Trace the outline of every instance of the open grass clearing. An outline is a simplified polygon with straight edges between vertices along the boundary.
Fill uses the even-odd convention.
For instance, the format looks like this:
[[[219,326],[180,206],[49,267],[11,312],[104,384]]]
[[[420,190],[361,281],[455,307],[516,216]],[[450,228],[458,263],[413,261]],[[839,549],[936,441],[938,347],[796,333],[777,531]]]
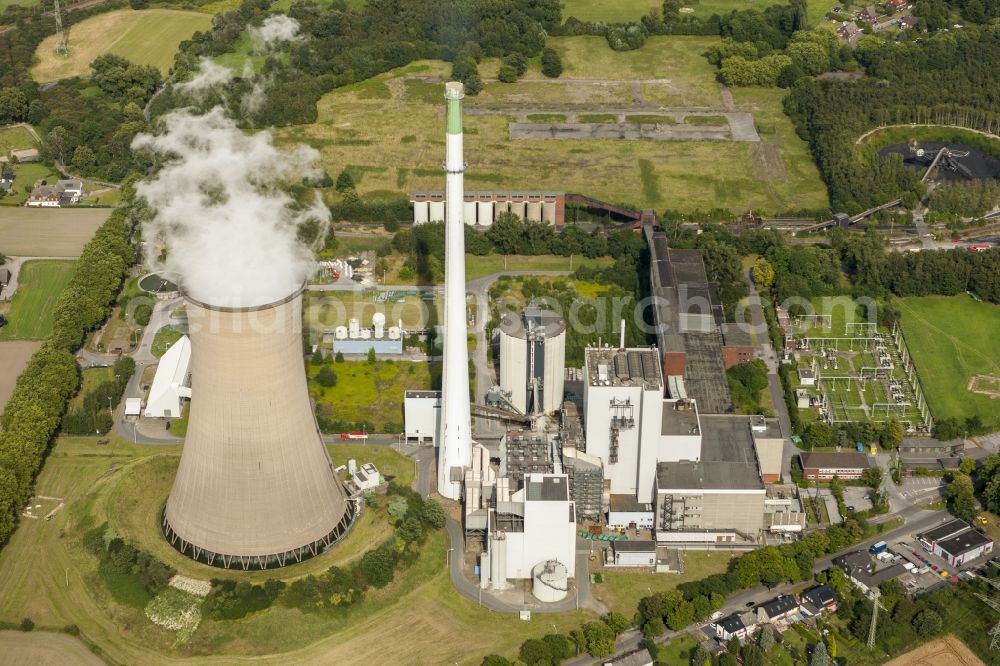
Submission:
[[[42,340],[52,331],[55,305],[61,292],[66,288],[75,270],[75,262],[62,260],[35,260],[23,263],[18,278],[19,286],[11,301],[7,317],[7,325],[0,330],[0,340]]]
[[[13,391],[17,378],[27,365],[32,355],[42,343],[37,341],[2,341],[0,345],[0,411],[2,411]]]
[[[90,63],[100,55],[111,52],[138,64],[155,66],[165,75],[171,66],[178,45],[197,31],[210,29],[212,18],[208,13],[163,9],[121,10],[100,14],[75,24],[69,32],[69,57],[62,57],[56,51],[59,35],[51,35],[41,42],[36,51],[37,64],[31,69],[34,81],[41,83],[77,76],[90,76]]]
[[[0,650],[4,655],[3,660],[6,664],[32,666],[57,666],[65,664],[73,664],[77,666],[103,666],[105,662],[89,650],[88,646],[79,639],[65,634],[40,631],[25,632],[24,631],[0,631]]]
[[[73,257],[79,256],[81,249],[110,215],[111,209],[63,209],[17,208],[3,210],[0,216],[0,252],[12,256],[44,256]]]
[[[150,349],[151,353],[158,358],[163,356],[170,347],[184,335],[179,328],[173,325],[166,325],[156,332]]]
[[[563,20],[571,16],[583,21],[612,23],[637,21],[651,10],[661,11],[662,3],[657,0],[615,0],[610,2],[606,0],[567,0],[563,3],[562,14]]]
[[[1000,399],[968,389],[970,381],[979,374],[1000,377],[1000,341],[994,333],[1000,329],[1000,307],[976,301],[965,295],[951,297],[935,296],[906,298],[895,301],[901,313],[901,326],[933,415],[938,418],[979,416],[984,422],[997,424]]]
[[[84,515],[94,515],[108,488],[126,475],[129,461],[169,450],[176,458],[180,447],[139,447],[115,438],[110,446],[97,446],[94,438],[59,438],[38,479],[38,493],[67,498],[67,507],[50,521],[24,521],[0,555],[0,620],[15,622],[28,615],[40,626],[60,627],[72,622],[79,626],[82,634],[113,662],[151,665],[246,661],[240,657],[265,655],[268,664],[395,663],[420,664],[479,664],[483,654],[495,652],[513,658],[523,640],[555,631],[564,633],[594,618],[583,611],[533,617],[530,622],[522,622],[514,615],[491,612],[455,593],[445,568],[447,548],[440,531],[430,537],[419,560],[384,590],[372,592],[345,617],[309,614],[279,606],[237,622],[204,621],[187,647],[169,648],[174,636],[149,624],[140,610],[117,605],[97,580],[96,559],[82,549],[75,526]],[[134,509],[127,503],[120,506],[128,513]],[[69,585],[63,584],[68,571]]]
[[[683,554],[684,573],[678,574],[651,574],[647,571],[633,572],[626,572],[603,569],[604,582],[592,585],[593,595],[610,608],[622,612],[629,618],[634,614],[640,599],[653,593],[675,589],[681,583],[698,580],[713,574],[725,572],[732,554],[727,552],[695,551],[688,551]]]
[[[26,128],[12,126],[8,127],[0,128],[0,155],[7,155],[11,150],[26,149],[36,147],[36,142]]]
[[[528,114],[526,119],[530,122],[549,123],[562,123],[566,121],[566,116],[562,114]]]
[[[315,335],[337,326],[347,326],[350,319],[356,318],[365,326],[370,326],[374,313],[385,314],[387,326],[395,326],[401,319],[405,328],[423,328],[443,321],[437,310],[440,298],[430,302],[425,301],[419,296],[402,295],[403,302],[373,303],[374,292],[358,292],[330,291],[328,292],[310,292],[305,314],[307,327]]]
[[[781,90],[734,90],[737,102],[766,126],[763,139],[775,145],[775,160],[784,167],[779,176],[755,174],[752,144],[714,141],[673,142],[600,140],[596,141],[510,140],[509,117],[501,115],[466,115],[466,187],[470,189],[567,191],[648,208],[664,203],[648,199],[650,177],[656,178],[661,192],[669,192],[669,207],[684,211],[717,207],[774,211],[828,206],[827,193],[807,148],[781,110]],[[442,107],[443,83],[404,81],[411,73],[437,77],[448,73],[440,62],[422,61],[372,79],[388,86],[392,98],[371,97],[356,87],[324,96],[318,104],[318,122],[275,131],[279,143],[308,143],[320,150],[325,168],[333,174],[349,164],[386,168],[382,171],[365,171],[357,187],[359,192],[442,190],[444,182],[440,166],[444,150]],[[564,62],[576,68],[563,83],[548,83],[528,77],[514,84],[488,84],[482,95],[465,100],[470,107],[503,103],[503,109],[532,111],[542,104],[570,104],[559,86],[582,90],[587,85],[603,87],[598,100],[611,99],[616,108],[632,103],[630,80],[641,80],[645,103],[720,109],[722,104],[713,69],[699,53],[718,40],[698,37],[657,37],[639,50],[625,53],[613,52],[600,37],[562,37],[549,40],[564,53]],[[585,92],[588,113],[601,114],[600,101],[588,100]],[[650,162],[645,188],[639,160]],[[606,79],[611,83],[594,84],[579,79]]]
[[[724,16],[735,10],[746,10],[753,9],[762,11],[767,5],[755,0],[699,0],[689,5],[693,12],[682,14],[707,18],[714,14]],[[841,3],[836,0],[807,0],[807,17],[810,27],[825,21],[825,14]]]
[[[642,114],[630,114],[625,116],[625,121],[629,123],[638,124],[651,124],[672,125],[677,124],[676,119],[671,116],[664,115]]]
[[[613,123],[617,122],[617,116],[614,114],[579,114],[577,117],[577,122],[582,123]]]
[[[317,402],[317,412],[333,420],[370,423],[376,432],[401,432],[403,422],[403,399],[405,390],[431,390],[431,374],[427,362],[397,361],[378,361],[373,365],[365,361],[345,361],[340,363],[332,362],[331,367],[338,377],[337,386],[323,387],[314,380],[321,368],[308,363],[307,371],[310,378],[310,393]]]

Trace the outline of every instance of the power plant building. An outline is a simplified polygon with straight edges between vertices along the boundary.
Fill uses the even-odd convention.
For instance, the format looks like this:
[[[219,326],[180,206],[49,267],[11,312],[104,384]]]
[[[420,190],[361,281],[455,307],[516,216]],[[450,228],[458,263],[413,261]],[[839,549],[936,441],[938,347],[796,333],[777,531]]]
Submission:
[[[364,355],[371,350],[375,351],[376,355],[398,355],[403,353],[403,339],[404,331],[401,320],[397,326],[386,327],[385,315],[377,312],[373,315],[371,328],[361,328],[358,318],[351,318],[346,326],[338,326],[333,331],[332,347],[333,353]]]
[[[436,444],[436,439],[440,430],[441,414],[441,391],[427,391],[409,390],[404,392],[404,424],[405,436],[407,443],[416,444]]]
[[[177,473],[161,521],[168,541],[182,553],[215,566],[265,569],[299,561],[323,551],[345,534],[355,514],[324,446],[311,408],[302,356],[302,289],[279,301],[257,307],[220,307],[186,297],[191,343],[192,402],[186,439]]]
[[[522,413],[552,413],[559,409],[564,394],[566,328],[564,319],[554,312],[537,308],[527,308],[522,311],[504,314],[499,327],[500,367],[500,387],[512,406]]]
[[[481,227],[489,227],[502,214],[511,213],[525,220],[541,222],[562,227],[565,217],[566,194],[559,192],[464,192],[460,211],[464,224]],[[415,192],[410,196],[414,212],[414,224],[447,221],[446,194],[441,192]]]
[[[157,366],[143,413],[145,417],[168,418],[180,417],[182,413],[182,400],[191,398],[191,389],[187,386],[191,359],[191,343],[189,337],[185,335],[178,339],[162,356]]]

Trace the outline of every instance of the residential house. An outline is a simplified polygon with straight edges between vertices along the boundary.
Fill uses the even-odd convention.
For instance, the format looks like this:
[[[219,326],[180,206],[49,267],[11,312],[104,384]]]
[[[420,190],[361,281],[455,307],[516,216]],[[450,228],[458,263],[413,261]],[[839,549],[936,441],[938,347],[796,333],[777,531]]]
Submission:
[[[78,179],[57,180],[55,187],[62,197],[68,199],[70,203],[74,204],[79,202],[84,193],[84,189],[82,181]]]
[[[857,18],[860,20],[870,24],[873,24],[878,21],[879,15],[874,5],[869,5],[858,13]]]
[[[41,185],[33,188],[30,195],[25,203],[26,206],[33,207],[60,207],[61,196],[56,190],[54,186],[46,185]]]
[[[919,21],[916,17],[912,16],[905,16],[900,19],[900,30],[912,29],[918,26]]]
[[[34,148],[29,148],[31,149],[12,150],[10,154],[20,163],[37,162],[39,161],[39,151]]]
[[[825,584],[813,588],[805,592],[800,595],[800,606],[804,613],[810,616],[818,616],[827,612],[835,612],[839,604],[839,600],[835,591],[830,585]]]
[[[902,11],[910,7],[909,0],[888,0],[885,4],[891,11],[896,12]]]
[[[868,552],[859,550],[833,559],[833,565],[842,569],[853,584],[865,593],[883,583],[901,575],[907,571],[902,564],[896,564],[873,571],[872,566],[872,559]]]
[[[647,649],[644,648],[604,662],[605,665],[620,666],[653,666],[654,662],[650,653]]]
[[[758,622],[762,624],[774,624],[779,626],[790,623],[795,621],[795,617],[799,611],[799,604],[793,596],[787,595],[781,595],[761,605],[756,609]]]
[[[729,642],[734,636],[741,641],[743,641],[752,636],[757,625],[756,616],[752,613],[735,613],[715,621],[710,626],[714,632],[717,639],[723,642]]]

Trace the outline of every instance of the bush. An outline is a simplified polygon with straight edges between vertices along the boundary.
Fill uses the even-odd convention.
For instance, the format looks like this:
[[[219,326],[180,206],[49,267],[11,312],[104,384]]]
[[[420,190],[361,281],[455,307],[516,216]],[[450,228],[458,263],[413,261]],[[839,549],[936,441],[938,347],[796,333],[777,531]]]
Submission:
[[[533,666],[537,664],[549,664],[552,660],[552,656],[547,643],[540,639],[530,639],[521,644],[519,651],[519,659],[529,666]]]
[[[545,48],[542,53],[541,62],[542,68],[542,72],[546,77],[553,78],[558,78],[563,71],[563,67],[559,53],[555,50],[551,48]]]
[[[376,549],[369,551],[361,558],[360,569],[368,583],[373,587],[382,588],[393,580],[396,557],[392,542],[388,542]]]
[[[320,385],[327,388],[336,386],[338,382],[338,377],[331,367],[327,366],[322,366],[315,378]]]
[[[511,65],[502,65],[499,70],[498,77],[499,82],[510,83],[516,82],[518,78],[517,72]]]
[[[19,626],[21,631],[28,632],[32,631],[35,627],[35,623],[29,618],[23,618]]]
[[[80,632],[79,627],[75,624],[68,624],[63,627],[63,632],[69,635],[74,636],[79,636]]]

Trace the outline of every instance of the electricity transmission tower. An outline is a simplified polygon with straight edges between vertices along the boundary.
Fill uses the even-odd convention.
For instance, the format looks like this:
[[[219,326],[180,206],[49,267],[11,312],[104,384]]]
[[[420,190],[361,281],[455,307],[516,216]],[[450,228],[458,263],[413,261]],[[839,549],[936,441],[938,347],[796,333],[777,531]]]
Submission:
[[[1000,645],[1000,620],[988,631],[991,638],[990,650],[996,650]],[[992,599],[983,594],[976,592],[975,595],[982,601],[994,610],[1000,613],[1000,601]],[[1000,590],[1000,584],[993,580],[985,576],[981,578],[986,581],[992,588]]]
[[[54,0],[54,14],[57,34],[60,36],[56,50],[60,55],[64,56],[68,54],[68,37],[63,25],[59,0]]]
[[[871,590],[869,597],[873,603],[873,612],[871,620],[867,642],[867,647],[871,650],[874,646],[876,633],[878,613],[880,609],[885,610],[884,606],[880,602],[880,591],[876,588]]]

